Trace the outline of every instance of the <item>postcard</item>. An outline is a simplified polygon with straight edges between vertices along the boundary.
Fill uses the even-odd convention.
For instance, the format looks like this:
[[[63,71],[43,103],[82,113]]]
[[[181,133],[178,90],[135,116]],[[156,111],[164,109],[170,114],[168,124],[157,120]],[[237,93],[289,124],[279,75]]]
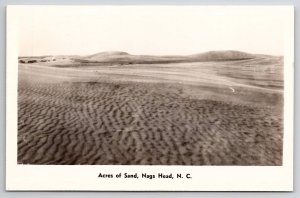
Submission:
[[[294,11],[292,6],[33,6],[7,6],[7,56],[6,189],[12,191],[163,191],[293,191],[293,125]]]

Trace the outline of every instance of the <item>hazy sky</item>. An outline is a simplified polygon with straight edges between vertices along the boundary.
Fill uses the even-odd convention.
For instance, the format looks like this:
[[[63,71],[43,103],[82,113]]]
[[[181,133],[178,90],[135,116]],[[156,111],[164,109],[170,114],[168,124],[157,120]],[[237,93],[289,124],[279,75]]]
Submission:
[[[268,8],[248,7],[213,7],[179,6],[168,7],[164,6],[157,7],[153,6],[118,6],[98,6],[83,7],[79,6],[43,7],[27,7],[19,12],[19,52],[20,56],[72,54],[85,55],[105,51],[125,51],[132,54],[180,55],[191,54],[212,50],[239,50],[254,53],[259,53],[279,55],[283,54],[284,20],[285,13],[278,7]]]

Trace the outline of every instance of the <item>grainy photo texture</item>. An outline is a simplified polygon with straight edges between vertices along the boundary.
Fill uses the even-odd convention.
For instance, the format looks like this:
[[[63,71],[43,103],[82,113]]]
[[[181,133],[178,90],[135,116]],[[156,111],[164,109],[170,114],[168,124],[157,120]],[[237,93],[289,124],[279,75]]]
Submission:
[[[25,14],[20,21],[18,71],[18,164],[63,165],[234,165],[274,166],[282,165],[283,141],[283,94],[284,90],[283,67],[283,27],[279,17],[253,13],[218,14],[209,12],[201,13],[192,10],[179,17],[173,12],[160,12],[160,16],[152,12],[143,12],[138,9],[134,12],[120,14],[115,10],[98,12],[92,9],[69,13],[34,10]]]

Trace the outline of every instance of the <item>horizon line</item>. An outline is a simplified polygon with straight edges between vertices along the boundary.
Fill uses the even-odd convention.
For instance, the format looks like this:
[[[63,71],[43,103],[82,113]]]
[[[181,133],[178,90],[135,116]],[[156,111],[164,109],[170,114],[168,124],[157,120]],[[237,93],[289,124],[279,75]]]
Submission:
[[[100,53],[114,52],[118,52],[127,53],[128,55],[143,56],[189,56],[194,55],[203,54],[211,52],[224,52],[228,51],[245,53],[255,55],[261,55],[280,56],[284,56],[284,54],[274,54],[260,53],[256,53],[239,50],[233,50],[229,49],[231,50],[212,50],[204,51],[196,53],[186,54],[139,54],[131,53],[127,51],[115,50],[109,50],[101,51],[93,53],[87,54],[52,54],[34,55],[18,55],[18,57],[32,57],[51,56],[87,56],[94,55]]]

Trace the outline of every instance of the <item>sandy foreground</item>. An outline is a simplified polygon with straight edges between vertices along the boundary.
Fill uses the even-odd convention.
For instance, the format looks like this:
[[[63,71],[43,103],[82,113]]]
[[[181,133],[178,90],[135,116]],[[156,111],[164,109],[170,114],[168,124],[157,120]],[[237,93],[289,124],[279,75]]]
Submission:
[[[257,59],[235,61],[161,64],[147,64],[104,66],[66,67],[54,67],[41,64],[19,64],[18,105],[18,164],[61,164],[76,165],[80,164],[119,165],[274,165],[282,165],[283,119],[283,81],[282,72],[283,64],[281,58],[261,58]]]

